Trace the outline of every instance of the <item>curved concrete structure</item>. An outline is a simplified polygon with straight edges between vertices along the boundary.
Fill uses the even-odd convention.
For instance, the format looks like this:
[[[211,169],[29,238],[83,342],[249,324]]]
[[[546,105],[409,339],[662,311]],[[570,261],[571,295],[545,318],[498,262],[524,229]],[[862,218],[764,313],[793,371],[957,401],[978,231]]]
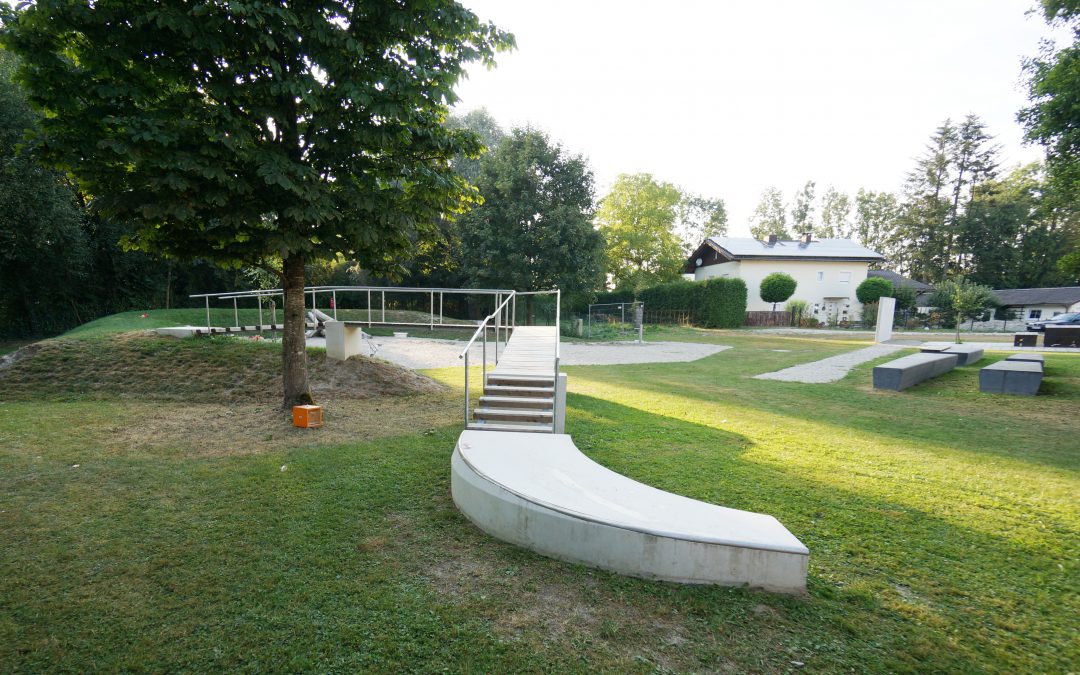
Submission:
[[[460,437],[452,459],[452,494],[457,507],[481,529],[495,537],[558,559],[584,564],[637,577],[698,584],[745,585],[785,593],[804,594],[809,550],[772,516],[727,508],[668,493],[632,480],[596,464],[577,449],[568,435],[466,430]]]

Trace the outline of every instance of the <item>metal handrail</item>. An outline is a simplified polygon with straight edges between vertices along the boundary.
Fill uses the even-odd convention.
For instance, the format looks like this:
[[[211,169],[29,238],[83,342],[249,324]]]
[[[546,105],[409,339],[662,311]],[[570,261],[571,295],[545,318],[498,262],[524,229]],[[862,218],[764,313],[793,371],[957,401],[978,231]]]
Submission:
[[[511,302],[516,295],[516,291],[511,290],[506,297],[491,314],[484,318],[463,350],[459,355],[459,359],[464,358],[464,383],[465,387],[464,406],[464,416],[465,426],[468,427],[470,404],[469,359],[469,351],[479,336],[483,335],[482,376],[486,386],[486,373],[487,333],[490,323],[494,318],[496,331],[495,342],[495,363],[498,363],[499,319],[501,314],[505,311],[507,304]],[[516,317],[511,317],[512,324],[516,326]],[[508,332],[512,326],[507,326]]]

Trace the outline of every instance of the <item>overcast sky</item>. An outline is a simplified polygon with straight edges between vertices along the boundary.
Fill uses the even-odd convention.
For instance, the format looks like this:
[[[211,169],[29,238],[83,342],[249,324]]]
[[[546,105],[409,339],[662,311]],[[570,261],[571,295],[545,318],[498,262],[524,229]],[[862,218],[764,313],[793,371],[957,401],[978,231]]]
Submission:
[[[515,34],[519,48],[501,55],[494,71],[476,67],[459,89],[459,113],[484,106],[505,128],[528,124],[543,129],[569,149],[589,158],[601,197],[619,173],[644,172],[728,204],[731,234],[748,235],[747,223],[762,190],[771,184],[789,196],[809,178],[817,181],[819,195],[829,184],[852,194],[859,188],[897,190],[934,129],[945,119],[979,114],[1001,145],[1008,164],[1041,158],[1038,149],[1023,146],[1015,114],[1025,103],[1021,59],[1037,54],[1040,39],[1053,35],[1040,15],[1026,15],[1035,0],[772,0],[768,2],[589,0],[462,0],[479,16]]]

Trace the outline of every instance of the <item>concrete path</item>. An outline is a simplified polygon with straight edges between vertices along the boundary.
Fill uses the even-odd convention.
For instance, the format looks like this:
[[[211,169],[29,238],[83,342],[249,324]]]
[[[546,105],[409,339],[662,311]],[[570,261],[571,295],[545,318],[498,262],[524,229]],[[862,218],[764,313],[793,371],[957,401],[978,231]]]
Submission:
[[[755,379],[786,381],[808,383],[828,383],[840,380],[855,366],[910,347],[902,345],[878,344],[872,346],[809,363],[791,367],[782,370],[754,376]]]
[[[608,343],[594,344],[563,342],[561,346],[561,364],[565,366],[584,365],[609,365],[694,361],[731,348],[723,345],[678,342],[634,343]],[[460,341],[414,337],[400,338],[377,336],[372,340],[379,347],[375,357],[412,369],[425,369],[454,367],[464,365],[459,356],[464,344]],[[473,363],[478,363],[481,356],[481,346],[475,344],[469,355]],[[321,338],[309,338],[306,345],[314,347],[325,347],[325,341]],[[489,342],[488,349],[489,364],[493,359],[493,347]]]

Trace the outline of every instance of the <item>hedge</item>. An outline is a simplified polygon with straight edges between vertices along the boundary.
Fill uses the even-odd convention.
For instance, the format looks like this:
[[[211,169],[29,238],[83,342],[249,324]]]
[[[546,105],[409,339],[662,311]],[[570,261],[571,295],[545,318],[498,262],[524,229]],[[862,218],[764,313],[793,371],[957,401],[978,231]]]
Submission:
[[[681,280],[662,284],[644,289],[638,294],[638,299],[644,302],[646,310],[690,310],[693,324],[701,327],[714,328],[732,328],[744,325],[747,300],[747,288],[743,279],[715,278],[699,282]]]

